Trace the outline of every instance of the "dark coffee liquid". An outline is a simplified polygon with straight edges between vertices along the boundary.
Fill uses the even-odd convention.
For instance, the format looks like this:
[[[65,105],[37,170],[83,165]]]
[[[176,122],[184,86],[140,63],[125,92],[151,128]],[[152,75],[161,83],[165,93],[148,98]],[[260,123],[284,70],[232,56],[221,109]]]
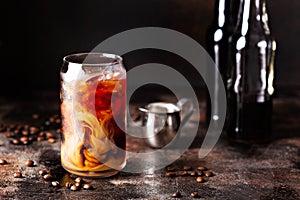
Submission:
[[[231,121],[231,126],[229,127],[228,134],[229,138],[237,142],[258,143],[262,143],[270,141],[271,137],[272,104],[272,100],[268,100],[264,102],[243,102],[240,106],[236,106],[236,112],[232,114]]]

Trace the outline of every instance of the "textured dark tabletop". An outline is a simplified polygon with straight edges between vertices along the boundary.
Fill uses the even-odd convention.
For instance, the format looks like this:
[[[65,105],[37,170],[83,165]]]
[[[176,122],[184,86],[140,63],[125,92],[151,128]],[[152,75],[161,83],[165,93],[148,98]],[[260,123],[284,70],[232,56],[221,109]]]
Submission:
[[[269,144],[245,146],[237,146],[228,143],[224,133],[214,148],[205,159],[198,159],[198,152],[205,133],[205,127],[201,117],[198,134],[191,146],[182,156],[171,165],[176,168],[178,175],[182,172],[183,166],[188,165],[195,169],[199,166],[205,166],[215,174],[211,177],[204,177],[205,183],[198,183],[195,177],[187,175],[183,176],[167,177],[165,168],[156,171],[145,173],[135,173],[121,172],[113,177],[102,179],[84,179],[84,181],[91,184],[95,189],[87,190],[72,191],[63,186],[64,182],[75,177],[66,172],[62,167],[60,161],[60,138],[56,135],[56,143],[51,143],[44,141],[35,141],[27,145],[15,145],[10,143],[5,132],[0,133],[0,159],[5,159],[8,163],[0,166],[0,199],[122,199],[172,199],[172,194],[178,190],[181,194],[181,199],[192,199],[191,192],[198,192],[201,199],[300,199],[300,90],[281,91],[274,100],[273,129],[273,141]],[[45,118],[59,112],[58,100],[49,94],[34,99],[21,101],[11,98],[0,98],[0,115],[1,123],[8,124],[33,124],[38,123]],[[127,143],[127,149],[131,151],[151,151],[143,141],[128,136]],[[45,167],[53,176],[62,186],[57,188],[53,187],[50,182],[43,180],[37,172]],[[25,162],[30,158],[37,164],[33,167],[26,167]],[[14,178],[12,174],[17,171],[23,172],[23,178]],[[187,133],[189,128],[193,128],[191,124],[198,119],[192,118],[187,126]],[[39,113],[40,119],[31,118],[33,113]],[[162,96],[161,100],[171,100],[166,96]],[[205,109],[205,104],[200,103],[200,109]]]

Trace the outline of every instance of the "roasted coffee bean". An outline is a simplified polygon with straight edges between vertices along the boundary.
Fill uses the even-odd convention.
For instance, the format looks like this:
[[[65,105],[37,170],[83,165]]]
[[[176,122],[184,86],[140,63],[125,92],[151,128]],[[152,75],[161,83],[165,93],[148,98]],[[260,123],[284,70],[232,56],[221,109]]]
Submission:
[[[27,141],[22,141],[21,143],[24,145],[28,145],[29,143],[28,139]]]
[[[200,176],[196,178],[196,180],[198,183],[202,183],[205,182],[204,178]]]
[[[31,125],[27,124],[25,125],[24,125],[23,129],[28,131],[30,127],[30,126]]]
[[[180,192],[178,191],[176,191],[176,192],[172,194],[172,198],[173,197],[177,198],[182,196]]]
[[[13,132],[16,136],[17,135],[21,133],[19,129],[15,129]]]
[[[75,185],[73,185],[69,188],[73,191],[76,191],[80,188]]]
[[[60,124],[61,123],[61,119],[56,119],[55,122],[56,124]]]
[[[81,187],[81,183],[77,182],[76,181],[74,185],[78,187],[78,188]]]
[[[7,138],[13,138],[14,136],[14,134],[10,132],[9,132],[5,134]]]
[[[19,139],[20,141],[21,142],[28,141],[28,137],[24,136]]]
[[[37,141],[41,141],[45,140],[45,138],[40,136],[38,138],[37,136]]]
[[[50,143],[55,143],[57,141],[53,138],[49,138],[47,141]]]
[[[58,181],[52,181],[51,183],[53,187],[58,187],[60,185]]]
[[[54,138],[54,135],[50,132],[46,132],[45,135],[46,133],[46,138],[49,139],[50,138]]]
[[[75,185],[71,182],[66,182],[65,185],[66,188],[69,188],[73,185]]]
[[[50,117],[49,120],[52,124],[53,123],[55,122],[55,117]]]
[[[178,174],[180,176],[187,176],[188,174],[188,172],[186,171],[179,171]]]
[[[31,126],[29,129],[30,134],[37,134],[39,130],[36,126]]]
[[[46,136],[45,135],[45,133],[46,132],[43,131],[39,132],[39,136],[42,137]]]
[[[34,119],[38,119],[39,117],[39,115],[35,113],[33,114],[32,115],[33,120]]]
[[[23,130],[22,133],[23,137],[24,136],[30,135],[29,134],[28,130]]]
[[[196,168],[200,171],[206,171],[208,169],[204,166],[199,166]]]
[[[193,198],[198,198],[199,196],[198,192],[192,192],[191,195]]]
[[[20,141],[17,139],[13,139],[12,142],[12,144],[16,145],[20,144]]]
[[[80,183],[84,182],[82,181],[84,180],[80,177],[77,177],[75,180],[75,182]]]
[[[34,161],[32,160],[27,160],[25,164],[26,164],[26,166],[30,167],[34,166]]]
[[[93,188],[92,187],[91,184],[86,183],[86,184],[83,185],[83,189],[89,190]]]
[[[167,167],[167,171],[169,172],[173,172],[177,170],[176,169],[175,167]]]
[[[205,172],[205,176],[208,177],[214,176],[212,175],[214,174],[210,171],[206,171],[208,172]]]
[[[59,134],[63,133],[62,132],[61,129],[56,129],[56,133]]]
[[[22,178],[22,173],[20,172],[16,172],[13,174],[14,178]]]
[[[197,176],[199,174],[195,171],[191,171],[190,174],[190,176]]]
[[[50,121],[45,121],[45,125],[48,126],[50,126],[51,122],[50,124]]]
[[[50,174],[46,174],[43,176],[44,180],[48,181],[52,179],[54,177]]]
[[[204,172],[203,171],[199,171],[197,172],[198,176],[203,176],[204,174]]]
[[[0,165],[4,165],[7,164],[7,161],[3,159],[0,159]]]
[[[38,174],[39,172],[39,176],[40,175],[44,176],[45,175],[48,173],[46,169],[43,169],[39,170]]]
[[[188,171],[192,170],[192,167],[190,166],[185,166],[184,165],[183,170]]]
[[[176,175],[176,173],[174,172],[167,172],[165,175],[168,177],[175,177]]]

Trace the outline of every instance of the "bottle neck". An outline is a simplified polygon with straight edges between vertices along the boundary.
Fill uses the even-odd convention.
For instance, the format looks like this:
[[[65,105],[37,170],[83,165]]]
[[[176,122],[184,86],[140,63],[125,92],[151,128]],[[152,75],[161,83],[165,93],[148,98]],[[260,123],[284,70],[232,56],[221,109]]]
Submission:
[[[244,36],[248,33],[250,27],[253,31],[259,31],[262,27],[262,0],[241,0],[242,4],[242,12],[240,9],[240,16],[241,14],[240,21],[241,35]]]
[[[238,0],[217,0],[215,1],[214,22],[215,26],[220,28],[229,27],[234,27],[236,23],[237,13]]]
[[[271,33],[269,26],[269,19],[268,15],[267,2],[266,0],[262,0],[262,17],[263,27],[265,31],[266,34],[268,35],[272,34]]]

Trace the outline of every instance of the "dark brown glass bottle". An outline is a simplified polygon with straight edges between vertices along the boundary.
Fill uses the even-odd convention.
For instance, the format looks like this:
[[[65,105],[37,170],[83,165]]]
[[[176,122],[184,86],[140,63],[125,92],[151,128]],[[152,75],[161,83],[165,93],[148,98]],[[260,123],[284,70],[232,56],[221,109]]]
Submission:
[[[232,38],[231,47],[232,55],[231,59],[232,69],[232,83],[229,88],[228,93],[228,99],[229,125],[227,132],[230,139],[236,142],[249,143],[261,143],[271,141],[272,101],[272,95],[269,90],[272,83],[268,81],[270,74],[270,61],[269,48],[271,36],[267,34],[263,20],[264,15],[263,10],[263,0],[240,0],[239,20]]]
[[[228,66],[230,51],[229,45],[230,37],[233,33],[235,25],[236,25],[238,8],[239,6],[239,0],[216,0],[215,3],[214,17],[212,25],[208,30],[206,39],[207,43],[207,49],[215,64],[215,66],[219,71],[214,70],[214,74],[209,74],[210,80],[210,85],[214,86],[213,90],[213,94],[207,96],[207,108],[206,117],[207,125],[212,118],[216,123],[219,119],[219,109],[218,104],[223,102],[219,102],[219,94],[218,81],[223,81],[226,89],[228,79],[230,76],[230,69]],[[223,80],[218,80],[216,73],[220,73]],[[211,104],[213,104],[214,110],[211,110]],[[210,99],[209,97],[213,97]]]

